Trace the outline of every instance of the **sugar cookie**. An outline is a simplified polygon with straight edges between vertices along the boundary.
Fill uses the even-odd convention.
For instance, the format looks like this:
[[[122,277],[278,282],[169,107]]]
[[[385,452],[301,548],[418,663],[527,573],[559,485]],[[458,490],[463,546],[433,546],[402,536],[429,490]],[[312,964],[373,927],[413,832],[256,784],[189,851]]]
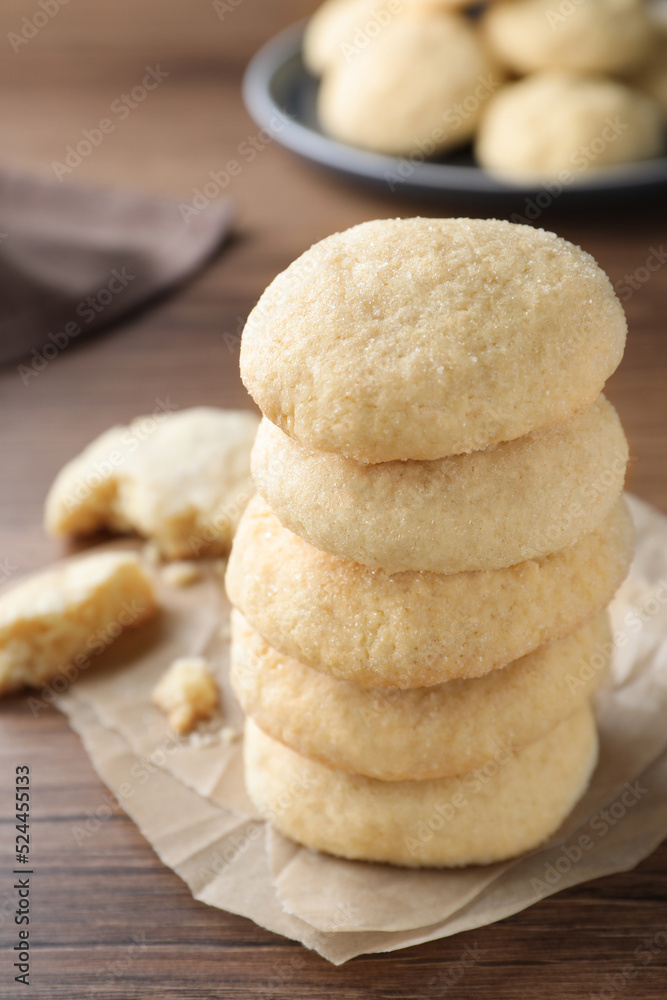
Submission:
[[[275,649],[325,673],[372,687],[415,687],[438,684],[451,679],[479,677],[522,656],[541,645],[574,631],[606,606],[626,574],[632,556],[633,530],[630,515],[622,499],[599,527],[567,550],[501,570],[445,575],[412,571],[391,575],[321,552],[282,526],[261,498],[253,498],[241,521],[227,569],[226,584],[230,600]]]
[[[549,69],[577,70],[586,73],[614,73],[639,64],[650,49],[652,28],[645,4],[639,0],[583,0],[569,5],[568,9],[558,0],[502,0],[487,7],[482,23],[486,39],[498,58],[515,72],[522,74]]]
[[[315,12],[309,20],[305,30],[302,49],[304,62],[312,74],[319,76],[335,63],[348,60],[357,50],[366,46],[404,6],[405,0],[327,0]]]
[[[483,678],[453,681],[432,687],[408,690],[363,688],[353,682],[334,679],[277,652],[249,625],[238,611],[232,613],[232,686],[244,710],[263,731],[300,754],[335,768],[389,781],[413,780],[457,774],[480,767],[503,747],[516,751],[543,737],[591,696],[604,679],[612,645],[606,612],[574,634],[544,646]]]
[[[554,178],[567,185],[583,174],[609,167],[651,158],[659,153],[663,144],[661,115],[657,104],[638,90],[609,79],[585,77],[554,71],[534,74],[502,89],[489,101],[476,141],[476,156],[481,165],[491,171],[524,181],[540,181]]]
[[[482,451],[429,462],[410,461],[363,465],[341,456],[302,446],[265,419],[261,424],[250,461],[258,490],[284,526],[324,551],[393,573],[411,569],[444,573],[501,568],[565,548],[595,528],[606,516],[622,490],[628,454],[626,438],[614,408],[601,396],[590,408],[564,422]]]
[[[459,15],[413,5],[401,15],[390,18],[372,39],[362,34],[357,42],[349,41],[342,46],[345,56],[330,64],[320,86],[318,98],[318,115],[323,128],[338,140],[380,153],[402,156],[418,153],[427,156],[464,144],[474,132],[484,103],[500,84],[504,76],[489,56],[472,24]]]
[[[433,459],[484,448],[568,418],[593,402],[622,357],[627,327],[623,311],[609,280],[589,254],[549,232],[498,220],[413,218],[367,222],[319,242],[273,280],[250,315],[241,340],[241,372],[245,384],[267,418],[302,443],[368,463],[400,459]]]
[[[250,719],[246,723],[244,754],[247,791],[261,814],[283,834],[308,847],[348,858],[391,863],[411,867],[486,864],[512,857],[537,846],[556,831],[586,789],[597,760],[598,744],[594,718],[587,704],[546,736],[513,756],[502,750],[482,768],[457,776],[419,781],[385,782],[336,770],[301,756],[262,732]]]

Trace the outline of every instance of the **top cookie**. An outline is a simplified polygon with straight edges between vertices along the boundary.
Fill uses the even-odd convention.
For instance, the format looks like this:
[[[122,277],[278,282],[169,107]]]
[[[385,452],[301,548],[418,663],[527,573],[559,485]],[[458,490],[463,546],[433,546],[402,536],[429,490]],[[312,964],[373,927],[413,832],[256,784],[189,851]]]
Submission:
[[[268,418],[301,443],[369,463],[406,459],[428,460],[481,449],[563,420],[591,404],[622,357],[626,331],[625,315],[607,277],[589,254],[551,233],[498,220],[412,218],[368,222],[325,239],[308,250],[271,283],[248,318],[241,345],[241,372],[246,387]]]

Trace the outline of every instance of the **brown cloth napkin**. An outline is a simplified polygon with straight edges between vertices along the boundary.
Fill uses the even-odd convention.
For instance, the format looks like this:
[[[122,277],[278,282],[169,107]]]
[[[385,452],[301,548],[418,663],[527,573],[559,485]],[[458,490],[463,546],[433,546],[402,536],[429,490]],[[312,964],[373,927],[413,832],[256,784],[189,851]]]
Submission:
[[[178,283],[200,268],[222,243],[230,228],[233,215],[230,201],[212,202],[196,213],[173,200],[127,190],[66,183],[28,176],[2,167],[0,175],[0,363],[18,359],[38,366],[40,356],[49,361],[73,340],[111,324]]]

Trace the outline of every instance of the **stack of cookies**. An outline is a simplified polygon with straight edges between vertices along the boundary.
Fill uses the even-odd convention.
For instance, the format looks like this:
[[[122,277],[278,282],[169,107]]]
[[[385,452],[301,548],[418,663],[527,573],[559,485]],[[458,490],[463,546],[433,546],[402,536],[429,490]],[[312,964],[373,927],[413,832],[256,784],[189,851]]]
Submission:
[[[261,813],[289,838],[335,855],[415,866],[490,863],[535,847],[556,830],[586,788],[597,758],[597,737],[589,700],[603,679],[611,648],[605,608],[627,571],[632,551],[632,525],[621,494],[629,451],[614,408],[599,393],[623,355],[625,316],[606,276],[587,253],[550,233],[494,220],[416,219],[368,222],[316,244],[273,281],[251,315],[243,336],[241,364],[244,381],[265,415],[251,457],[258,494],[243,513],[225,580],[233,606],[233,686],[248,717],[245,744],[247,789]]]

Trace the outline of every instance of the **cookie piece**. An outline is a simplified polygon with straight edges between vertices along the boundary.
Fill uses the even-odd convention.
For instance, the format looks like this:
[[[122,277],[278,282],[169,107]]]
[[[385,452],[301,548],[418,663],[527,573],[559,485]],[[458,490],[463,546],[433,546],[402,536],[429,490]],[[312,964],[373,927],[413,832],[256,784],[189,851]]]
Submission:
[[[464,144],[474,133],[484,102],[501,83],[501,72],[489,56],[473,26],[462,16],[412,4],[400,15],[388,20],[372,39],[360,37],[358,44],[344,46],[346,57],[329,64],[318,93],[318,116],[323,129],[340,141],[384,154],[403,156],[419,153],[424,157]]]
[[[283,525],[324,551],[393,573],[411,569],[445,573],[500,568],[566,548],[599,525],[622,491],[628,455],[627,442],[614,408],[601,396],[590,408],[569,420],[486,450],[429,462],[410,461],[363,465],[335,454],[302,446],[265,419],[261,424],[250,461],[255,485]]]
[[[136,418],[128,427],[115,427],[101,435],[60,471],[46,500],[45,525],[52,535],[85,534],[102,529],[124,532],[132,530],[155,541],[165,558],[186,558],[202,555],[227,554],[240,515],[253,492],[248,459],[259,421],[253,413],[202,407]]]
[[[183,657],[173,661],[169,668],[162,676],[152,692],[152,702],[167,715],[169,724],[173,731],[180,735],[190,733],[200,721],[205,721],[212,717],[219,705],[219,690],[207,660],[202,657]]]
[[[547,735],[557,724],[577,710],[597,689],[604,678],[612,646],[606,611],[578,632],[540,648],[518,660],[479,679],[453,681],[431,687],[408,690],[364,688],[354,682],[334,679],[276,651],[249,625],[238,611],[232,613],[232,687],[243,709],[263,731],[300,754],[332,767],[386,781],[414,780],[458,774],[481,766],[502,747],[515,751]]]
[[[317,243],[273,280],[250,315],[241,340],[241,372],[245,385],[268,419],[303,444],[370,463],[404,459],[437,459],[453,454],[479,450],[564,420],[591,404],[622,357],[626,332],[624,313],[608,278],[589,254],[551,233],[498,220],[413,218],[368,222]]]
[[[661,114],[658,105],[639,91],[609,79],[583,77],[561,72],[547,72],[535,74],[503,88],[489,102],[478,133],[475,150],[479,163],[488,170],[522,181],[540,181],[554,179],[569,183],[579,175],[657,156],[663,145]]]
[[[502,0],[487,7],[482,22],[485,38],[498,59],[516,73],[523,74],[550,69],[576,70],[586,73],[615,73],[639,64],[650,49],[652,28],[645,4],[639,0],[584,0],[562,12],[553,0]]]
[[[28,579],[0,595],[0,696],[25,686],[38,687],[58,678],[65,678],[63,687],[56,686],[56,691],[63,691],[124,629],[138,626],[158,612],[152,584],[134,552],[103,552],[81,557]]]
[[[605,607],[625,576],[632,556],[633,531],[630,513],[621,499],[602,524],[568,549],[537,560],[524,561],[506,569],[448,575],[411,571],[392,575],[319,551],[281,525],[263,500],[254,497],[243,516],[228,565],[226,584],[230,600],[269,644],[277,650],[331,676],[354,681],[368,687],[408,688],[438,684],[452,679],[479,677],[577,629]]]
[[[538,846],[555,832],[585,791],[597,761],[598,743],[593,715],[587,704],[545,737],[513,755],[503,748],[484,766],[461,775],[417,781],[385,782],[336,770],[301,756],[261,731],[251,720],[247,720],[244,744],[246,788],[258,811],[286,836],[310,848],[347,858],[383,862],[412,867],[487,864],[513,857]]]

